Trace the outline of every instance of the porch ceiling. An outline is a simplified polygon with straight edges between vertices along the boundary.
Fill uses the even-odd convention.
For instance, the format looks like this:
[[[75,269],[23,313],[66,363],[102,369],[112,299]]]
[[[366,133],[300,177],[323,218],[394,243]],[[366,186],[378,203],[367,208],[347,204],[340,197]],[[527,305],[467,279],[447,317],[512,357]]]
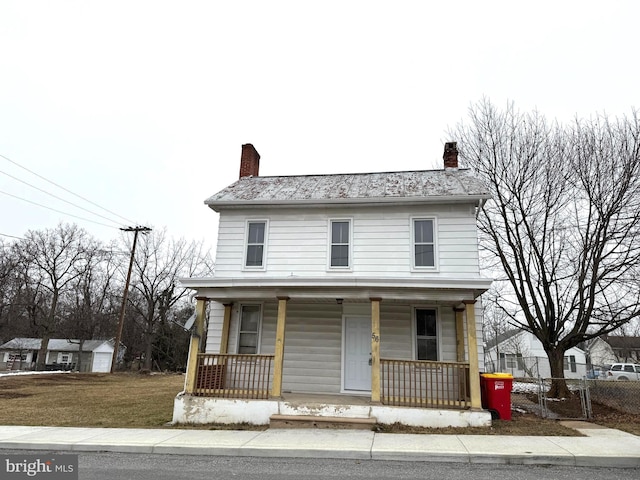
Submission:
[[[347,302],[367,302],[372,298],[380,298],[385,301],[433,301],[460,302],[477,298],[490,287],[491,280],[483,278],[463,279],[366,278],[360,277],[339,278],[319,277],[315,278],[305,277],[288,277],[270,278],[197,278],[181,279],[181,285],[196,290],[196,296],[223,302],[229,302],[243,300],[269,300],[279,297],[288,297],[293,301],[301,301],[319,303],[335,303],[337,299]]]

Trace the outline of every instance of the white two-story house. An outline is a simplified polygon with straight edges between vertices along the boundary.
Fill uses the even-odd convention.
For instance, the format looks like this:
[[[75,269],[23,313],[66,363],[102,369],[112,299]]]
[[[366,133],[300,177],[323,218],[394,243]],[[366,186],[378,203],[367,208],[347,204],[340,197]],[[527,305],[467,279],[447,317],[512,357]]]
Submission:
[[[480,295],[489,288],[491,281],[480,276],[476,218],[479,206],[489,198],[488,191],[470,170],[459,169],[456,143],[446,143],[443,169],[399,172],[260,177],[258,153],[250,143],[242,147],[240,179],[204,202],[220,216],[214,277],[182,279],[181,284],[194,290],[197,302],[185,390],[175,399],[174,423],[241,423],[268,424],[275,419],[307,417],[431,426],[489,425],[491,415],[481,408],[479,379],[482,363]]]

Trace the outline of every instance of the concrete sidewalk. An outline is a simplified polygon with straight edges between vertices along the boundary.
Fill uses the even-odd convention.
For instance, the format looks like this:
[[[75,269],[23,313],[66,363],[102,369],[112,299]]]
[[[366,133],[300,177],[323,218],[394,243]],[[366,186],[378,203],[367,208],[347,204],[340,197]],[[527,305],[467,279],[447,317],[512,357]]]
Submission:
[[[52,427],[0,426],[0,449],[49,450],[80,452],[104,451],[130,453],[274,457],[300,457],[470,463],[527,464],[640,468],[640,437],[627,433],[582,422],[570,422],[570,426],[582,432],[587,437],[467,435],[440,435],[390,434],[359,430],[300,429],[271,429],[263,431],[233,431],[217,430],[84,428]]]

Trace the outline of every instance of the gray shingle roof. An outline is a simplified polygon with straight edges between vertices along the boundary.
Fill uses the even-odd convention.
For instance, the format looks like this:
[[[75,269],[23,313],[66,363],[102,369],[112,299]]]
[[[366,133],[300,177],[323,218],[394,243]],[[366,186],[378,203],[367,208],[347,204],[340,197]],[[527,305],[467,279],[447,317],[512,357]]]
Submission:
[[[506,331],[497,335],[496,337],[492,338],[486,342],[485,348],[488,349],[492,348],[509,339],[519,334],[524,332],[524,330],[518,329],[510,329]]]
[[[634,336],[623,336],[610,335],[606,336],[603,336],[602,339],[609,344],[612,348],[617,349],[640,349],[640,337]]]
[[[39,350],[41,343],[41,339],[37,338],[15,338],[10,341],[0,346],[0,349],[7,350]],[[78,351],[79,347],[79,341],[77,340],[70,341],[66,339],[49,339],[48,351],[70,351],[68,352]],[[83,344],[83,351],[92,351],[107,341],[105,340],[85,340]]]
[[[204,201],[216,211],[219,207],[249,205],[349,203],[412,202],[458,201],[462,200],[475,201],[489,198],[489,192],[480,180],[473,176],[472,171],[465,169],[345,174],[291,176],[251,177],[244,177]]]

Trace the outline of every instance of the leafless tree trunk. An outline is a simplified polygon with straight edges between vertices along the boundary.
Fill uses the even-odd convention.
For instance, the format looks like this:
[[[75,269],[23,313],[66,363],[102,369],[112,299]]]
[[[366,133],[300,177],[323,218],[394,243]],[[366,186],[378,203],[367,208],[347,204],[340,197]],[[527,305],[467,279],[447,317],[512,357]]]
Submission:
[[[551,396],[565,396],[569,393],[564,378],[563,353],[584,341],[612,331],[640,315],[640,290],[637,273],[640,256],[640,125],[636,114],[612,121],[601,116],[588,120],[578,120],[567,126],[551,123],[538,113],[519,113],[511,103],[504,111],[499,111],[486,99],[470,108],[469,123],[461,123],[449,134],[458,141],[462,164],[473,168],[485,181],[494,198],[483,206],[479,215],[480,239],[490,261],[497,259],[512,295],[503,298],[519,307],[516,313],[508,306],[503,310],[510,313],[510,322],[534,334],[541,342],[550,361],[552,376],[560,379],[552,384]]]

